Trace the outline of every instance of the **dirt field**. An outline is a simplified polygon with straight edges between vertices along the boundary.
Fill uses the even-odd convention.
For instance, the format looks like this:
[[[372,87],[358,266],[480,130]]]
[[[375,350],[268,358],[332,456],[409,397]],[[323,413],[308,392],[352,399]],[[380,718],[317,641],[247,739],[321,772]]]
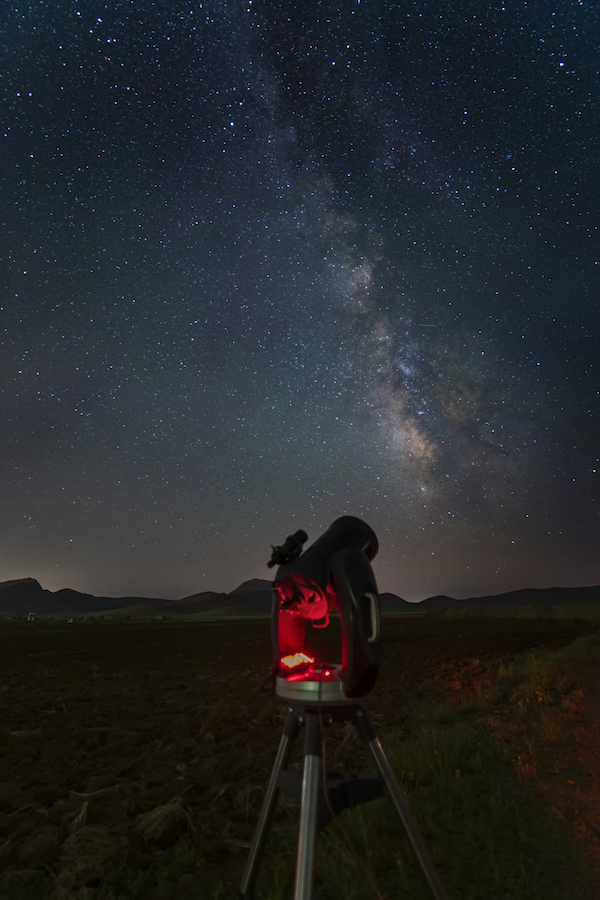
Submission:
[[[233,897],[281,734],[284,705],[270,694],[257,690],[270,669],[269,623],[229,624],[0,622],[0,897],[4,900],[108,900]],[[386,729],[403,727],[409,736],[413,706],[428,696],[459,696],[493,681],[499,664],[530,648],[558,648],[595,629],[593,623],[577,620],[480,619],[444,620],[410,618],[383,622],[384,665],[368,703],[385,749]],[[574,712],[571,729],[539,763],[539,791],[551,816],[562,821],[583,853],[600,858],[598,802],[600,783],[596,725],[600,719],[600,687],[595,670],[581,669],[589,701]],[[478,724],[492,734],[501,732],[503,709]],[[333,634],[314,632],[314,641],[323,653],[336,646]],[[343,765],[346,757],[332,753],[336,762]]]

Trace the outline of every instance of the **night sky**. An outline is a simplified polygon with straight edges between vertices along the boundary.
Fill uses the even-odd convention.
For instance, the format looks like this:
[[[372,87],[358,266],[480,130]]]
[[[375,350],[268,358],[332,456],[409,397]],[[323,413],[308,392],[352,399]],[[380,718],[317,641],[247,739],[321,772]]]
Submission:
[[[1,11],[0,234],[2,266],[0,382],[0,580],[32,576],[51,591],[66,587],[99,594],[174,598],[205,590],[229,591],[250,577],[269,578],[270,547],[301,527],[314,539],[340,514],[363,516],[378,534],[381,550],[373,565],[381,589],[414,601],[440,592],[461,598],[521,588],[600,583],[600,417],[600,7],[596,0],[384,2],[380,0],[241,1],[15,0]]]

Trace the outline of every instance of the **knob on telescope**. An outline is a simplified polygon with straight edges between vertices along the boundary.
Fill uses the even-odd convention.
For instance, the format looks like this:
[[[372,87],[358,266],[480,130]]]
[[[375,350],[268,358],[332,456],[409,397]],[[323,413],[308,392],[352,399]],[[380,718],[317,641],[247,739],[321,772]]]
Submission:
[[[292,535],[287,537],[285,543],[280,546],[272,546],[272,555],[271,560],[266,564],[270,568],[279,565],[285,565],[297,559],[302,554],[303,545],[308,539],[308,535],[303,530],[299,530]]]

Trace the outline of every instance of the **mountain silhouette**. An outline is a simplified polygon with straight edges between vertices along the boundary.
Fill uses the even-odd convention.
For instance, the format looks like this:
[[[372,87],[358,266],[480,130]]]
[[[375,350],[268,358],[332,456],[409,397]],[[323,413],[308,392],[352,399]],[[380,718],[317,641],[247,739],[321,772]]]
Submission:
[[[42,618],[68,618],[98,616],[122,617],[127,616],[148,618],[162,616],[169,618],[192,617],[202,618],[270,616],[272,601],[272,582],[261,579],[250,579],[228,593],[205,591],[176,600],[136,597],[109,598],[66,589],[53,592],[45,589],[32,577],[0,583],[0,618],[26,617],[30,614]],[[443,595],[434,596],[417,603],[411,603],[391,593],[380,593],[381,610],[383,615],[404,612],[428,611],[435,609],[477,609],[493,607],[548,606],[575,604],[600,603],[600,586],[562,588],[526,589],[493,595],[459,600]]]

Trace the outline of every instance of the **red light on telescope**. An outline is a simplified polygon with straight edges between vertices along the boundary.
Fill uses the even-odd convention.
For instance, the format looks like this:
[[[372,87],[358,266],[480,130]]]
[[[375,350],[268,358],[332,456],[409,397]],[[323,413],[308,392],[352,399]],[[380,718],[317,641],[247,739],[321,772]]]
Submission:
[[[301,652],[296,652],[298,653],[281,658],[281,663],[290,669],[305,663],[313,663],[314,659]]]

